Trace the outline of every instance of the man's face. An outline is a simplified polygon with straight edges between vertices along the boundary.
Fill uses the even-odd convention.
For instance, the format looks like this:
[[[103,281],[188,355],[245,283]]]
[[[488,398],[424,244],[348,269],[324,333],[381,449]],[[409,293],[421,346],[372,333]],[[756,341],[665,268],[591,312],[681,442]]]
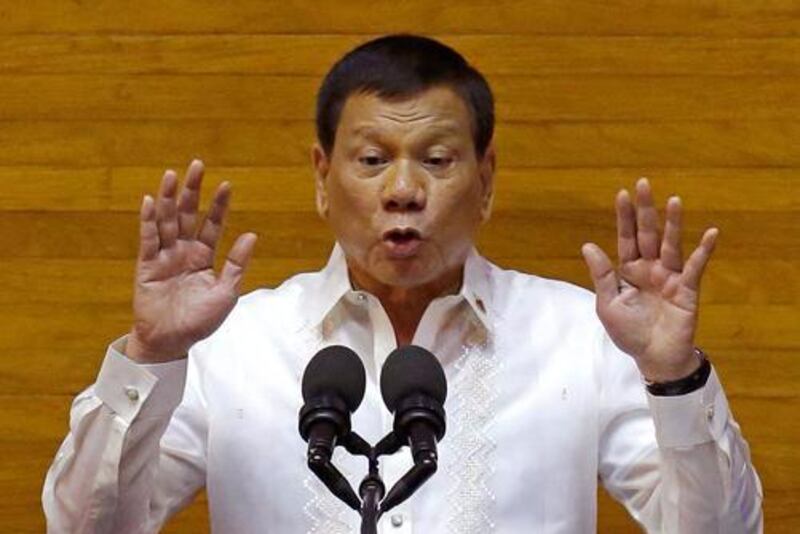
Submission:
[[[348,98],[341,114],[332,155],[327,157],[319,146],[314,147],[313,157],[317,175],[317,205],[320,213],[330,224],[347,257],[350,269],[379,283],[395,287],[409,288],[439,281],[461,268],[472,245],[478,226],[490,216],[495,152],[491,146],[481,160],[477,159],[472,135],[470,112],[462,99],[448,87],[434,87],[409,98],[386,100],[372,94],[355,94]]]

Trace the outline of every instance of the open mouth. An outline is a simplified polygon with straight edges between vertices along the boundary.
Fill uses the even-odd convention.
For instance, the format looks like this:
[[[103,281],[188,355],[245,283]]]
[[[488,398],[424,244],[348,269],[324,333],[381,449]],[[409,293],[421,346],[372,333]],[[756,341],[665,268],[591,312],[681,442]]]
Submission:
[[[383,234],[383,241],[387,247],[390,255],[400,258],[405,258],[414,255],[422,242],[422,238],[421,234],[418,230],[411,228],[395,228],[388,231]]]

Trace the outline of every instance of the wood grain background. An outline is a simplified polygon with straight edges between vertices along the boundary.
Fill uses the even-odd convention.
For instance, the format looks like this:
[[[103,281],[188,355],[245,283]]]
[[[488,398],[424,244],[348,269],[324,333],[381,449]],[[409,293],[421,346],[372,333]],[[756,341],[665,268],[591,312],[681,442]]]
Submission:
[[[700,340],[716,364],[764,482],[767,532],[800,532],[800,425],[798,411],[800,324],[800,142],[800,3],[788,0],[720,0],[494,1],[313,2],[264,0],[72,0],[4,0],[0,5],[0,288],[0,532],[42,532],[45,526],[38,497],[45,471],[66,429],[70,399],[93,380],[108,342],[128,330],[131,277],[136,247],[136,209],[144,191],[153,191],[165,167],[183,167],[195,155],[206,160],[210,184],[229,178],[235,187],[228,237],[250,228],[262,235],[246,288],[274,285],[295,271],[320,268],[331,246],[331,235],[314,214],[309,156],[314,96],[322,75],[336,58],[356,44],[383,32],[410,31],[436,36],[460,50],[489,78],[497,97],[499,162],[497,212],[481,236],[481,249],[496,263],[589,285],[578,251],[585,239],[613,245],[612,197],[617,189],[649,175],[660,200],[679,192],[687,206],[688,240],[695,241],[707,225],[719,225],[722,236],[704,287]],[[203,495],[164,530],[170,532],[207,532],[205,501]],[[637,532],[620,507],[603,495],[600,508],[600,532]]]

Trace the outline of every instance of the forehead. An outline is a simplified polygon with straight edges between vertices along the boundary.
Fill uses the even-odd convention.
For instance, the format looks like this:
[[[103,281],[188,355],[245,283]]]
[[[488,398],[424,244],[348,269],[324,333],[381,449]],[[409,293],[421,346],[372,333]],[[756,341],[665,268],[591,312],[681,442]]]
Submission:
[[[409,135],[434,133],[471,138],[471,115],[465,102],[455,91],[446,87],[434,87],[409,97],[386,99],[372,93],[360,93],[352,95],[347,99],[341,115],[337,134],[344,138],[356,138],[396,134]]]

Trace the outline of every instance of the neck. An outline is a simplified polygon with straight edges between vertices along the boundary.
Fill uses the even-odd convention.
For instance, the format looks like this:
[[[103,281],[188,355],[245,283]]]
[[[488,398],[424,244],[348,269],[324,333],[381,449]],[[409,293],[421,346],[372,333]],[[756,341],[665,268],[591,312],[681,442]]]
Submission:
[[[374,279],[367,273],[356,268],[350,268],[350,277],[353,284],[359,289],[365,290],[378,298],[387,314],[393,327],[398,346],[410,345],[424,313],[430,303],[435,299],[442,296],[457,293],[461,287],[463,275],[463,265],[452,271],[429,283],[413,287],[400,287],[388,285]]]

